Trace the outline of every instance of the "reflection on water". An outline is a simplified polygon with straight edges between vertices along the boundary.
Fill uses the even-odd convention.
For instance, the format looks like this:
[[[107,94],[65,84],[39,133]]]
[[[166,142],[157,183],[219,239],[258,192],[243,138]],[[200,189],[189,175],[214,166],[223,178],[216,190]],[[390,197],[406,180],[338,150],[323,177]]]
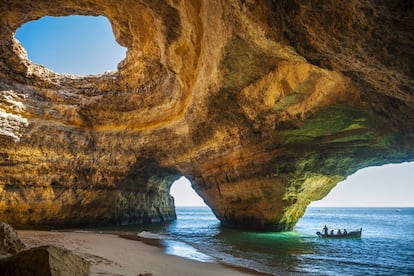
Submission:
[[[166,253],[178,255],[184,257],[192,258],[194,249],[206,255],[211,257],[207,259],[203,258],[203,261],[212,261],[216,260],[243,267],[247,267],[259,271],[274,274],[279,274],[285,271],[297,271],[296,269],[298,260],[297,256],[311,253],[315,243],[308,239],[310,235],[301,235],[296,232],[272,233],[248,232],[221,227],[220,223],[207,208],[177,208],[178,219],[158,230],[168,234],[170,238],[181,242],[179,243],[181,252],[174,253],[175,249],[167,247],[172,246],[167,244]],[[189,251],[189,255],[185,254]]]
[[[215,262],[215,259],[205,254],[204,254],[195,248],[186,243],[174,240],[169,240],[169,239],[164,241],[165,247],[166,245],[165,252],[166,254],[178,256],[203,262]]]
[[[246,232],[239,232],[235,230],[223,229],[219,238],[223,244],[225,244],[231,254],[239,259],[237,264],[242,266],[245,262],[244,259],[248,259],[250,267],[260,271],[270,273],[297,272],[298,262],[302,261],[298,257],[305,254],[311,254],[315,249],[314,237],[311,238],[307,235],[302,235],[296,232],[270,233]],[[229,257],[228,261],[232,260]]]

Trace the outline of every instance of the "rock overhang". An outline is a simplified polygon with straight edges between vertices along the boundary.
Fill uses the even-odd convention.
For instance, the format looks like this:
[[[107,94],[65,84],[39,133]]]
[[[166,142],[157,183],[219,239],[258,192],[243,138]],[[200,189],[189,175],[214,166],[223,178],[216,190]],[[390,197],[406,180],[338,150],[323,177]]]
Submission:
[[[1,134],[1,218],[15,224],[124,224],[173,219],[175,215],[173,201],[168,192],[172,182],[183,174],[192,180],[193,186],[223,222],[236,227],[263,230],[290,230],[310,202],[326,195],[333,186],[348,175],[365,166],[412,160],[414,155],[412,140],[414,130],[409,122],[413,117],[412,78],[409,64],[412,53],[405,59],[394,52],[372,53],[369,47],[382,30],[375,24],[364,31],[371,35],[369,43],[355,39],[365,30],[357,24],[355,38],[347,23],[363,18],[372,23],[402,11],[399,5],[364,3],[371,9],[354,9],[359,4],[354,1],[346,4],[345,13],[330,18],[326,13],[342,7],[332,2],[327,6],[283,1],[262,1],[254,4],[248,1],[209,2],[205,1],[174,2],[173,1],[126,1],[121,4],[104,1],[91,1],[82,4],[76,1],[62,1],[52,6],[48,1],[2,2],[0,79],[2,119],[1,133],[14,133],[14,138]],[[56,74],[29,62],[13,37],[13,31],[24,22],[48,15],[58,16],[71,14],[102,15],[110,19],[117,42],[128,48],[127,56],[115,73],[80,78]],[[406,47],[408,43],[391,35],[377,40]],[[395,32],[404,36],[408,19],[401,14]],[[351,48],[358,44],[366,50],[355,49],[354,64],[350,63]],[[396,60],[393,68],[386,62],[380,63],[382,55],[387,59],[391,56]],[[378,89],[388,71],[390,83]],[[324,19],[312,28],[318,14]],[[370,14],[369,10],[393,11]]]

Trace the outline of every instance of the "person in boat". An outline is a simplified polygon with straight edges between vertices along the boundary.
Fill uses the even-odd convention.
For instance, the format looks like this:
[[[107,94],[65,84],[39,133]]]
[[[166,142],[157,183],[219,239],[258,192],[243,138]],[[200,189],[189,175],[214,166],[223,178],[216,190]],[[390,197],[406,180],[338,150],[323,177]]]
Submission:
[[[344,235],[347,235],[348,233],[346,229],[344,229],[343,232]]]
[[[340,229],[339,230],[338,228],[337,235],[342,235],[342,233]]]
[[[323,231],[325,235],[328,235],[328,227],[326,225],[323,227]]]
[[[334,231],[333,228],[330,232],[330,236],[331,234],[333,237],[334,233]]]

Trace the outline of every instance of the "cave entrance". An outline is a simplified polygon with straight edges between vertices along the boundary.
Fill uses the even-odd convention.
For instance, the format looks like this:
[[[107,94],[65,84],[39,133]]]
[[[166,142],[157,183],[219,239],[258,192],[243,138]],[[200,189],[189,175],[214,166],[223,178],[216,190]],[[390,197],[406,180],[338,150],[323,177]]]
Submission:
[[[216,231],[221,224],[210,208],[205,204],[203,200],[194,190],[189,180],[183,176],[172,184],[170,189],[170,193],[174,198],[177,216],[177,220],[170,224],[168,230],[171,234],[190,237],[195,233],[210,235],[214,228]],[[186,251],[192,252],[194,250],[185,246]]]
[[[170,193],[174,198],[177,219],[170,228],[171,231],[175,231],[178,229],[182,231],[194,232],[203,231],[202,229],[211,229],[217,227],[220,223],[212,211],[209,206],[207,206],[203,200],[194,190],[191,185],[191,183],[184,175],[173,183],[170,189]]]
[[[183,176],[174,182],[170,188],[170,193],[174,198],[177,216],[177,220],[169,224],[167,231],[171,236],[179,236],[181,241],[171,239],[166,241],[165,253],[199,261],[208,262],[214,261],[211,257],[201,252],[198,248],[205,248],[204,238],[199,239],[204,236],[206,240],[214,239],[219,231],[220,222],[215,216],[211,210],[204,202],[202,198],[192,188],[190,180]],[[197,248],[192,246],[197,244]]]
[[[42,65],[57,73],[67,74],[86,75],[92,75],[99,74],[109,71],[117,71],[117,66],[119,62],[125,58],[126,49],[118,44],[115,40],[109,20],[105,17],[101,16],[81,16],[76,15],[57,17],[46,16],[37,20],[28,22],[24,24],[16,31],[15,36],[26,50],[28,57],[33,63]]]
[[[390,164],[382,166],[363,168],[340,183],[334,188],[330,192],[326,197],[321,200],[317,201],[311,203],[310,207],[414,207],[414,187],[413,183],[414,175],[414,162],[409,162],[398,164]]]
[[[208,207],[204,202],[202,198],[195,192],[191,185],[191,182],[187,178],[183,176],[177,180],[173,183],[170,189],[170,194],[174,197],[175,207]]]

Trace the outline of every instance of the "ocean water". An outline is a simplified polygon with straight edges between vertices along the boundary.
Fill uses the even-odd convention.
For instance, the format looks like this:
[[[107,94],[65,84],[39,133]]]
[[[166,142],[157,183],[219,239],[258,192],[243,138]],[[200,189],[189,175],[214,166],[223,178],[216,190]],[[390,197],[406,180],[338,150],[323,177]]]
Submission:
[[[208,207],[177,207],[177,213],[178,219],[174,222],[144,226],[141,230],[147,230],[164,234],[169,237],[166,241],[166,253],[206,262],[214,262],[219,261],[252,269],[273,275],[414,275],[414,208],[320,208],[314,207],[308,208],[304,216],[298,223],[294,231],[281,233],[260,233],[234,230],[222,227]],[[349,231],[363,228],[362,239],[347,239],[339,240],[318,238],[315,233],[325,225],[334,229],[345,228]]]

